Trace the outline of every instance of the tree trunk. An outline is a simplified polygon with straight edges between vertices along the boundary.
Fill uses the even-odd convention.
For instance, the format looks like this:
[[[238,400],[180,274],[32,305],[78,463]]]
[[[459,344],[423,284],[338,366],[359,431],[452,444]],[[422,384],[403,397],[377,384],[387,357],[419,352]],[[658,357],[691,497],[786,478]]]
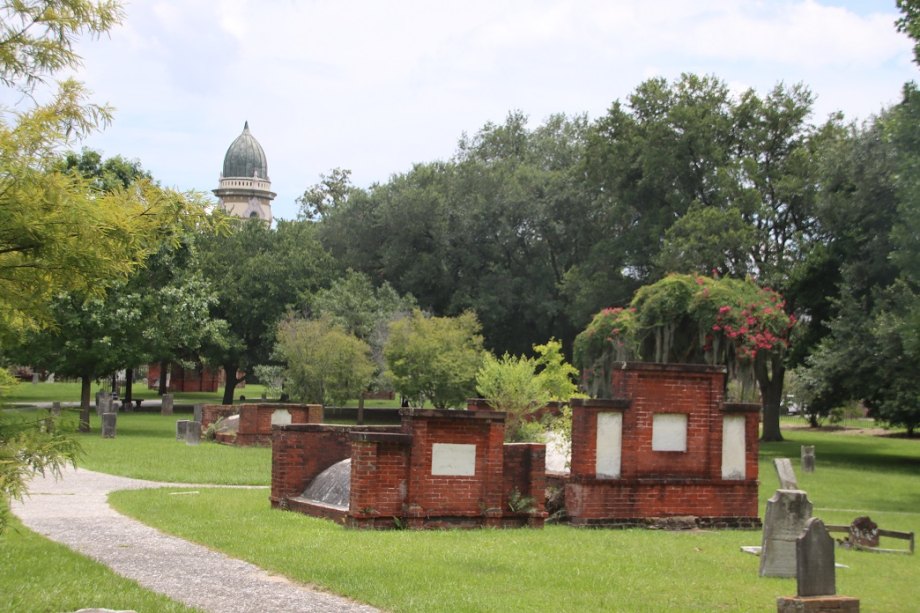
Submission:
[[[133,374],[133,369],[126,369],[126,381],[124,397],[124,403],[129,403],[133,401],[132,396],[133,388],[132,384]]]
[[[781,355],[772,354],[769,358],[769,365],[767,360],[758,360],[755,371],[762,397],[763,421],[762,442],[778,442],[784,440],[780,428],[780,409],[784,383],[785,366]]]
[[[160,375],[158,389],[158,395],[161,396],[167,393],[168,390],[167,385],[167,379],[169,363],[164,361],[160,363]]]
[[[225,405],[232,405],[234,400],[234,394],[237,384],[245,380],[245,375],[238,379],[236,375],[238,371],[238,364],[226,364],[222,366],[225,372],[225,388],[222,403]]]
[[[364,410],[365,394],[363,391],[359,396],[358,400],[358,404],[356,424],[359,425],[364,425]]]
[[[90,433],[90,403],[92,380],[90,375],[83,375],[81,378],[81,397],[79,427],[79,433]]]

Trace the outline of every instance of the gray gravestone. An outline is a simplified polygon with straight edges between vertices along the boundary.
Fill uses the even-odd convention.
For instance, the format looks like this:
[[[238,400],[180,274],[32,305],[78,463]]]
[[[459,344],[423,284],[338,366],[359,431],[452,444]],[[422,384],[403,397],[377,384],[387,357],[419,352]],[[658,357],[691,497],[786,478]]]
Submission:
[[[162,397],[161,411],[161,415],[173,415],[174,397],[172,394],[164,394]]]
[[[186,440],[187,434],[187,428],[190,420],[177,420],[176,425],[176,441],[182,441]]]
[[[186,428],[186,445],[197,445],[200,443],[201,435],[201,422],[188,422]]]
[[[763,533],[759,575],[763,577],[796,577],[796,539],[801,535],[806,523],[812,516],[812,503],[808,500],[806,492],[797,490],[777,490],[767,503],[763,526]]]
[[[814,473],[815,465],[815,450],[814,446],[803,446],[801,448],[801,469],[804,475]]]
[[[32,377],[32,384],[36,386],[39,382],[39,373],[35,372],[33,372]]]
[[[54,417],[58,417],[60,414],[62,410],[61,402],[57,401],[55,401],[52,405],[52,413]]]
[[[263,403],[266,402],[267,398],[267,396],[266,392],[262,392],[261,396],[261,400]]]
[[[202,421],[203,403],[195,403],[193,409],[194,414],[193,421],[201,423]]]
[[[773,459],[773,463],[779,480],[781,490],[799,490],[797,480],[790,460],[786,458]]]
[[[115,438],[116,436],[117,413],[108,412],[102,415],[102,419],[101,438]]]
[[[806,523],[804,532],[797,538],[796,545],[797,567],[797,597],[832,596],[836,594],[835,577],[835,545],[834,540],[829,534],[821,519],[817,518],[811,518]]]

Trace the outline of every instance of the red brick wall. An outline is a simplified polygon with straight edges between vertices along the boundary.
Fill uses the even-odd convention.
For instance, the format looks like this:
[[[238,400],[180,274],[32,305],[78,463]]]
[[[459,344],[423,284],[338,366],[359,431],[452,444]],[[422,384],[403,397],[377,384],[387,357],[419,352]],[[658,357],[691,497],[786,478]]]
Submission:
[[[194,369],[183,369],[176,365],[171,365],[170,372],[170,382],[166,392],[217,392],[219,385],[219,369],[214,369],[201,365]],[[160,364],[156,363],[148,365],[148,389],[158,389],[156,383],[160,376]]]
[[[622,363],[612,376],[613,400],[573,400],[573,421],[571,475],[566,488],[566,511],[576,524],[602,523],[615,520],[689,515],[707,518],[739,518],[739,524],[757,524],[757,489],[758,413],[756,406],[723,403],[725,372],[718,366]],[[622,412],[621,474],[619,479],[596,479],[597,418],[600,412]],[[742,480],[722,480],[722,417],[731,413],[745,415],[745,452],[746,478]],[[687,451],[656,451],[652,449],[653,415],[663,413],[687,414]]]
[[[511,491],[516,490],[524,497],[533,499],[531,516],[528,522],[532,527],[541,527],[546,516],[545,507],[545,495],[546,487],[545,464],[546,448],[544,444],[532,443],[513,443],[503,445],[503,490],[502,507],[505,516],[515,516],[509,507]]]
[[[400,517],[404,516],[412,437],[405,434],[386,434],[382,435],[355,433],[352,437],[352,465],[349,516],[355,520],[351,525],[358,525],[364,520],[380,517]]]
[[[240,421],[235,444],[239,446],[262,445],[269,445],[272,441],[272,427],[271,420],[275,411],[279,409],[287,410],[291,414],[292,424],[307,423],[322,423],[323,419],[322,405],[312,405],[281,403],[260,404],[246,404],[237,405],[233,407],[239,411]]]
[[[454,411],[430,410],[405,412],[404,427],[413,437],[413,442],[407,490],[407,515],[410,527],[421,527],[429,516],[485,517],[485,525],[498,525],[502,514],[502,481],[500,477],[503,465],[504,413],[492,411]],[[475,476],[432,476],[432,451],[434,443],[476,444]]]
[[[292,424],[284,426],[277,426],[272,429],[272,488],[270,497],[273,507],[282,506],[287,498],[300,496],[308,484],[319,474],[334,464],[351,456],[351,446],[350,433],[354,431],[398,432],[400,427],[390,426],[349,426],[314,424]]]
[[[204,433],[210,425],[222,418],[231,416],[237,413],[237,407],[225,405],[205,404],[202,408],[202,433]]]

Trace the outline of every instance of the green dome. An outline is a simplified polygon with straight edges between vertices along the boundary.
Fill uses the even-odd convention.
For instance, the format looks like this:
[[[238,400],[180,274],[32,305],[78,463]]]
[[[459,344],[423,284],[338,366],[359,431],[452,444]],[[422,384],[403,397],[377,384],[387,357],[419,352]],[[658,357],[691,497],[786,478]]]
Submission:
[[[223,177],[241,177],[252,178],[255,172],[260,179],[268,179],[267,162],[265,154],[261,146],[255,138],[251,135],[247,121],[244,126],[242,134],[231,144],[226,153],[223,165]]]

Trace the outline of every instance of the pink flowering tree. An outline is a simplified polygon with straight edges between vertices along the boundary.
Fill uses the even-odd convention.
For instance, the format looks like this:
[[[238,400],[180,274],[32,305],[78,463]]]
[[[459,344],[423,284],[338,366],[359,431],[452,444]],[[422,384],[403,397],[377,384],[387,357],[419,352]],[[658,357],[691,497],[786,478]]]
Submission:
[[[784,311],[785,304],[781,296],[770,288],[761,288],[752,279],[743,280],[674,274],[639,290],[628,308],[611,308],[598,313],[587,327],[575,340],[574,363],[582,372],[582,383],[586,392],[595,397],[609,397],[612,363],[624,360],[725,365],[730,378],[739,381],[743,388],[758,387],[764,406],[764,440],[782,440],[779,428],[779,412],[785,368],[784,362],[795,318]]]

